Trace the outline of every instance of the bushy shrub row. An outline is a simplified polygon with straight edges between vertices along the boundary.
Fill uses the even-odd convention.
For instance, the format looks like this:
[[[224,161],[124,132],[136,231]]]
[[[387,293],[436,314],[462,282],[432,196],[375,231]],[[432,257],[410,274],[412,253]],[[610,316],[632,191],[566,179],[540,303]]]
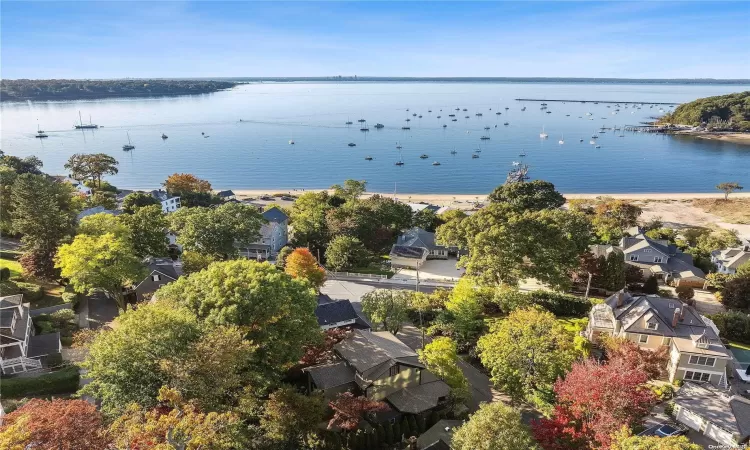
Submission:
[[[45,292],[43,287],[32,283],[22,282],[18,281],[16,284],[24,296],[25,301],[37,301],[41,300],[44,296]]]
[[[579,317],[586,316],[589,312],[592,306],[591,302],[583,298],[568,294],[549,291],[540,290],[529,293],[533,303],[541,306],[557,316],[574,317]]]
[[[728,311],[707,316],[715,323],[719,331],[721,337],[730,340],[746,344],[750,344],[750,315],[742,312],[734,311]]]
[[[0,381],[0,396],[10,398],[19,398],[31,396],[51,395],[56,394],[72,393],[78,390],[80,377],[78,368],[74,366],[70,366],[54,372],[44,374],[37,377],[19,377],[5,378]]]

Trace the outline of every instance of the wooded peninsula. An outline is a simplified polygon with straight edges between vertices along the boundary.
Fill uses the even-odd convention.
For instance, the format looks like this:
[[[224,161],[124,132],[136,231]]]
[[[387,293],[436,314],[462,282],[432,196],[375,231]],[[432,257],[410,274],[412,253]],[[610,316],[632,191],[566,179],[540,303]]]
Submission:
[[[673,112],[667,114],[660,118],[659,124],[686,125],[703,128],[707,131],[735,131],[750,132],[750,91],[703,98],[678,106]]]
[[[135,79],[109,80],[67,80],[63,79],[43,80],[17,79],[19,80],[1,80],[0,85],[0,101],[46,100],[64,100],[95,99],[121,97],[171,96],[210,93],[232,88],[239,83],[226,81],[202,80]]]

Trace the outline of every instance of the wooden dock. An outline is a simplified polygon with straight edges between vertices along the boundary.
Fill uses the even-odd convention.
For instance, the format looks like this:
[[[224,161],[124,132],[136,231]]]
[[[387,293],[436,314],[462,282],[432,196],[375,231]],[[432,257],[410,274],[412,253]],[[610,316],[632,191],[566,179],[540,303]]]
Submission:
[[[520,98],[516,98],[515,101],[542,102],[559,102],[582,103],[590,103],[613,104],[626,104],[649,105],[678,105],[681,103],[655,102],[645,102],[623,101],[615,101],[593,100],[584,100],[562,99],[540,99]]]

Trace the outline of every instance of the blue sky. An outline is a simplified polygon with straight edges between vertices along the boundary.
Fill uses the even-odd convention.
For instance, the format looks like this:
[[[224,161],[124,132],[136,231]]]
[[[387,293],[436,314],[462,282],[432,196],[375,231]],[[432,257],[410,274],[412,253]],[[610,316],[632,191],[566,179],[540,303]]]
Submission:
[[[72,78],[371,75],[384,76],[510,76],[668,78],[750,78],[750,2],[436,2],[181,2],[173,1],[151,2],[8,2],[0,2],[0,75],[4,78]]]

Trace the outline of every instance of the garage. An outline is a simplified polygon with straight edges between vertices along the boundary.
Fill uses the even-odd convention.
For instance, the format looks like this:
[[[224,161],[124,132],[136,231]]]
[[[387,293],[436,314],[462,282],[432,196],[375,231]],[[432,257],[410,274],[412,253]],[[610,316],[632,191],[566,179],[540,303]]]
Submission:
[[[695,430],[700,431],[703,424],[703,419],[699,416],[691,411],[688,410],[683,407],[681,407],[676,417],[677,421],[682,423],[691,428]]]
[[[735,444],[731,434],[714,425],[709,425],[707,431],[706,429],[705,435],[719,443],[727,445],[734,446]]]

